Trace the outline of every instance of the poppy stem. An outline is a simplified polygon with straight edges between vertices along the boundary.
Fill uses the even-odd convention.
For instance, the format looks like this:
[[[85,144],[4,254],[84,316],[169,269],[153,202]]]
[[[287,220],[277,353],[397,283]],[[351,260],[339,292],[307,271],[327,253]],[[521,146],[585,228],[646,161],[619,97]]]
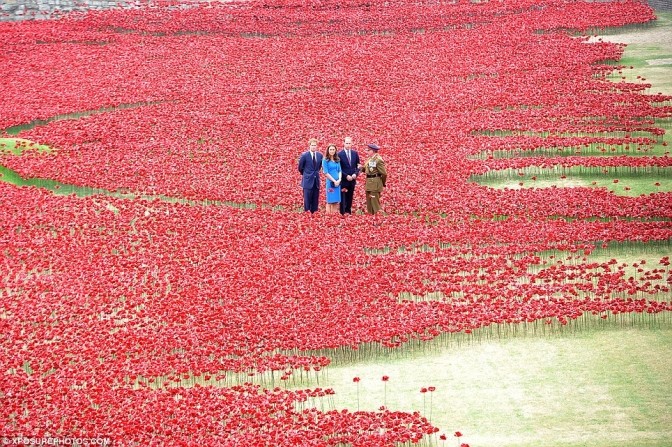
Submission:
[[[360,407],[359,392],[359,382],[357,382],[357,409],[358,413],[360,411]]]
[[[432,399],[433,401],[432,397],[433,393],[430,393],[430,403],[429,420],[430,424],[432,420],[432,412],[433,408]]]

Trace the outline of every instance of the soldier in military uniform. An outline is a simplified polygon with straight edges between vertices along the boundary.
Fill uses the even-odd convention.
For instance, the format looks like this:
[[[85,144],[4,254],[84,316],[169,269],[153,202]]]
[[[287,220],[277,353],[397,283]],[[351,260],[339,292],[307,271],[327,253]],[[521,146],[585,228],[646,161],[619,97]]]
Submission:
[[[380,148],[375,144],[368,144],[368,157],[361,169],[366,175],[366,182],[365,186],[366,196],[367,212],[374,215],[382,209],[380,205],[380,196],[385,186],[387,174],[384,160],[378,153]]]

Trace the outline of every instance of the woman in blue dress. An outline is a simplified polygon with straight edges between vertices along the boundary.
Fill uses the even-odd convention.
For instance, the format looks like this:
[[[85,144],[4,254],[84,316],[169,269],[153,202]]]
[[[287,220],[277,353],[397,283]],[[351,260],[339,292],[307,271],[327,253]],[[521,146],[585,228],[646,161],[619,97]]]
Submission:
[[[334,213],[339,212],[341,197],[341,186],[342,173],[336,145],[330,144],[327,148],[322,163],[322,170],[326,177],[326,213]]]

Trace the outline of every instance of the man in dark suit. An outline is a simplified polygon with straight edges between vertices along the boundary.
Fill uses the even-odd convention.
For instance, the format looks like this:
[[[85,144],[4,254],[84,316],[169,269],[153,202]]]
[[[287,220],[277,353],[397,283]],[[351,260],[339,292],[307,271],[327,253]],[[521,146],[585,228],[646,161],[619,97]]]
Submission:
[[[299,160],[298,169],[302,176],[302,185],[304,196],[304,211],[314,213],[318,211],[320,180],[320,172],[322,168],[322,154],[317,151],[317,140],[312,138],[309,142],[309,150],[303,153]]]
[[[352,149],[352,137],[345,137],[344,142],[344,149],[339,152],[340,163],[343,176],[341,185],[342,191],[340,206],[340,213],[343,215],[348,214],[352,214],[352,204],[357,177],[360,172],[358,165],[360,161],[358,153]]]

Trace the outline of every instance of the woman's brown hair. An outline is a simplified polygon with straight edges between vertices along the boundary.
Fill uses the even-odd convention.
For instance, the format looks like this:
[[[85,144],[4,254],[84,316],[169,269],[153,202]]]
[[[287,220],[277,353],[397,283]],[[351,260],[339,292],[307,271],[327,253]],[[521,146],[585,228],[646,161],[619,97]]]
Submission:
[[[325,159],[334,161],[335,162],[340,162],[340,158],[338,156],[338,149],[336,145],[334,144],[328,144],[325,153]],[[333,158],[330,157],[329,152],[332,147],[336,150],[335,151]]]

